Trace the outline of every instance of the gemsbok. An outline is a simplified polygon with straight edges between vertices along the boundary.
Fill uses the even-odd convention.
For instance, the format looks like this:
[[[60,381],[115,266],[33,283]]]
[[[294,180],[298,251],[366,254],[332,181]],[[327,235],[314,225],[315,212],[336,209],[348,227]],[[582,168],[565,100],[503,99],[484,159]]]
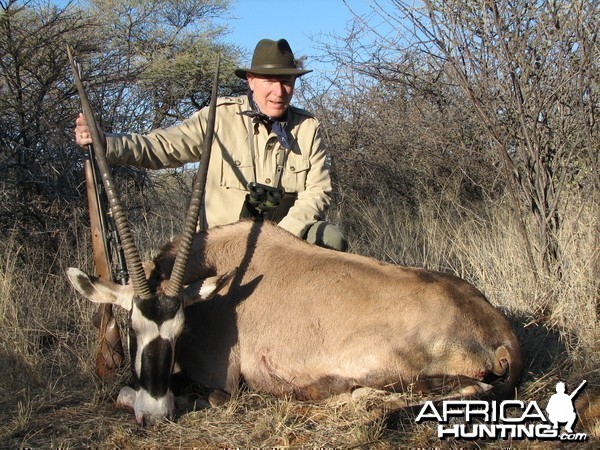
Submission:
[[[178,241],[166,245],[161,252],[144,270],[134,244],[125,248],[132,284],[123,286],[93,277],[73,268],[67,270],[69,280],[82,295],[92,301],[114,303],[130,311],[130,354],[135,383],[134,390],[124,388],[139,424],[173,416],[174,398],[170,383],[174,369],[200,386],[235,393],[242,378],[251,389],[302,399],[317,399],[363,387],[397,391],[408,389],[426,391],[448,383],[458,395],[473,395],[489,391],[512,397],[522,370],[520,347],[506,317],[469,283],[452,275],[421,269],[400,267],[353,254],[337,252],[308,244],[269,222],[243,221],[194,234],[198,212],[189,213],[184,233]],[[191,205],[199,205],[202,189],[195,189]],[[116,226],[127,226],[126,221],[119,221]]]

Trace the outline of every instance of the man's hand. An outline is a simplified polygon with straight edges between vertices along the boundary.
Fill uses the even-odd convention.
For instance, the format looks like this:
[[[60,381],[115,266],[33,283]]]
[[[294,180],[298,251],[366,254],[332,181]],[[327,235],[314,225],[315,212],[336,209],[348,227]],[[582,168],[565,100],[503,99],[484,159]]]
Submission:
[[[90,131],[85,115],[81,112],[76,119],[75,124],[74,132],[75,142],[80,146],[85,148],[87,146],[92,144],[92,139]],[[101,139],[105,142],[106,140],[104,133],[102,129],[98,129],[99,134]]]

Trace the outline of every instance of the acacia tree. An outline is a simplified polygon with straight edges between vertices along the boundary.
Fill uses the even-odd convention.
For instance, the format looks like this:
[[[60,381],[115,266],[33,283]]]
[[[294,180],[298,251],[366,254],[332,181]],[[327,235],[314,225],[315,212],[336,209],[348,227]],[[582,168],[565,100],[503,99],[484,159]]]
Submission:
[[[102,48],[89,48],[84,40],[79,41],[80,51],[90,66],[88,76],[102,102],[101,110],[111,115],[104,118],[106,126],[117,130],[145,131],[170,125],[186,117],[208,103],[216,53],[221,52],[222,66],[221,88],[224,93],[240,90],[239,79],[233,76],[233,68],[240,54],[234,47],[217,43],[226,31],[225,27],[215,25],[213,20],[225,14],[230,4],[230,0],[154,0],[150,1],[132,0],[92,0],[86,12],[106,37]]]
[[[86,4],[68,4],[62,7],[45,3],[0,0],[0,162],[0,233],[17,227],[26,235],[55,231],[73,214],[85,207],[81,190],[81,162],[83,153],[74,147],[72,136],[73,122],[80,107],[73,84],[66,55],[66,44],[71,45],[83,66],[88,92],[103,128],[108,131],[149,131],[152,127],[168,125],[206,103],[210,90],[208,86],[214,69],[213,62],[218,50],[226,66],[236,64],[238,50],[217,43],[224,29],[212,25],[214,18],[226,12],[230,2],[223,0],[197,0],[152,2],[99,0]],[[223,93],[239,89],[239,82],[222,77]],[[145,178],[129,170],[129,179],[138,182]]]
[[[442,73],[451,83],[460,88],[490,141],[489,152],[502,163],[504,177],[533,271],[560,274],[558,234],[561,225],[560,206],[568,187],[584,189],[584,195],[598,192],[598,140],[599,69],[597,57],[598,39],[598,3],[585,0],[563,1],[488,0],[480,2],[460,0],[424,0],[420,7],[403,0],[375,1],[373,9],[382,27],[372,27],[373,19],[362,21],[368,31],[371,44],[362,61],[355,63],[357,69],[378,79],[393,82],[402,73],[407,56],[417,53],[423,62],[421,69],[431,74]]]
[[[56,7],[46,6],[33,9],[14,1],[0,1],[0,45],[2,52],[0,59],[0,174],[3,199],[0,208],[0,220],[1,232],[16,226],[30,232],[51,232],[56,224],[51,218],[60,210],[60,203],[72,198],[76,181],[73,177],[73,168],[78,158],[72,146],[65,145],[64,126],[68,118],[72,119],[73,111],[69,109],[69,89],[64,88],[67,75],[66,58],[63,57],[65,36],[80,32],[86,24],[78,14],[72,14]]]

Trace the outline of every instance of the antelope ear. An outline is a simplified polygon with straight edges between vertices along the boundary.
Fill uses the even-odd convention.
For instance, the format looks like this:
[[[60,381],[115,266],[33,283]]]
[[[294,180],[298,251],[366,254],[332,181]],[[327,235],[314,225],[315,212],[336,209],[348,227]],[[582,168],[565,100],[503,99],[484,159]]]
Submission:
[[[151,260],[147,260],[142,263],[143,268],[147,279],[148,278],[149,278],[152,272],[156,267],[155,263]]]
[[[237,267],[223,275],[211,277],[198,281],[187,286],[183,291],[183,303],[184,307],[190,306],[200,301],[209,300],[215,296],[233,277],[237,272]]]
[[[66,272],[68,279],[75,289],[83,296],[93,302],[98,303],[109,303],[120,306],[129,311],[131,310],[134,293],[132,285],[122,285],[101,279],[97,277],[90,276],[78,269],[74,268],[68,268]]]

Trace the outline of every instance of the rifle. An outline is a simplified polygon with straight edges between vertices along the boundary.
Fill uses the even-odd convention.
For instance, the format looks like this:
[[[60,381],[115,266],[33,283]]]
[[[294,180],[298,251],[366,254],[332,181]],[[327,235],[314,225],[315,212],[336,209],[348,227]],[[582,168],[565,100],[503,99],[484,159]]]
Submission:
[[[87,148],[87,157],[84,163],[90,222],[92,246],[97,276],[101,278],[127,285],[128,274],[123,251],[102,181],[98,176],[98,170],[94,155],[94,147],[90,144]],[[124,354],[119,327],[113,315],[112,304],[102,304],[94,315],[92,321],[99,330],[99,340],[96,354],[95,367],[96,374],[102,379],[111,377],[116,369],[122,365],[124,358]],[[81,84],[79,64],[74,60],[70,48],[66,47],[76,84]],[[94,117],[86,117],[89,127],[97,127]],[[105,151],[102,147],[97,151]]]
[[[580,384],[569,396],[571,399],[572,400],[584,386],[587,382],[587,380],[583,380]]]

